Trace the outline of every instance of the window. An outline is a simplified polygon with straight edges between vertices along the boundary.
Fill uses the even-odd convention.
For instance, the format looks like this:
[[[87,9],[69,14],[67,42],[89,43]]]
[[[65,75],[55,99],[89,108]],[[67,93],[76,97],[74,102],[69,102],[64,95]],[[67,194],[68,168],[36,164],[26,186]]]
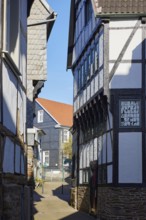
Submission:
[[[43,117],[44,111],[43,110],[39,110],[38,113],[38,119],[37,117],[38,123],[44,122],[43,121]]]
[[[86,26],[92,17],[92,7],[91,0],[86,0],[85,7],[85,24]]]
[[[140,126],[140,100],[121,100],[120,103],[119,115],[120,117],[120,127],[136,127]]]
[[[63,142],[68,142],[69,138],[69,131],[68,130],[64,130],[63,133]]]
[[[19,0],[16,0],[14,5],[13,2],[11,0],[7,0],[5,3],[5,11],[7,19],[6,18],[7,23],[5,24],[6,30],[6,35],[4,36],[5,46],[5,50],[8,51],[11,56],[11,57],[17,66],[18,68],[19,66],[19,53],[20,29],[19,15],[20,11],[20,4]],[[11,34],[12,33],[14,34]]]
[[[43,151],[43,166],[49,166],[50,154],[50,152],[48,151]]]
[[[97,41],[97,45],[95,47],[95,53],[94,57],[95,61],[94,60],[95,66],[95,71],[98,70],[99,66],[99,44]]]

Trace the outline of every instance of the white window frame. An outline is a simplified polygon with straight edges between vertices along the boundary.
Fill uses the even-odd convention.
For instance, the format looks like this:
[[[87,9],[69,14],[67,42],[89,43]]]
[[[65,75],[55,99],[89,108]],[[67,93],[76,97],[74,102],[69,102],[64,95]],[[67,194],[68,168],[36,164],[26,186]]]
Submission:
[[[63,132],[63,142],[66,143],[69,141],[69,131],[66,129],[64,129]]]
[[[43,152],[43,165],[49,166],[50,162],[50,151],[48,150],[44,151]],[[46,162],[46,158],[48,161],[49,162]],[[48,155],[46,155],[47,152]]]
[[[38,124],[39,123],[43,122],[44,110],[38,110],[37,119]]]

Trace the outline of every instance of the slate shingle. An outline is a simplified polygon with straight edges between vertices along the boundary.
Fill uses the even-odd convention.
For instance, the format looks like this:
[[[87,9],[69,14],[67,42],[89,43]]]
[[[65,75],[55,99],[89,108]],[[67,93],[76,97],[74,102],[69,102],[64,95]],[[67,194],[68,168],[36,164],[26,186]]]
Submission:
[[[97,15],[112,14],[146,14],[146,0],[93,0],[94,5],[96,12]]]

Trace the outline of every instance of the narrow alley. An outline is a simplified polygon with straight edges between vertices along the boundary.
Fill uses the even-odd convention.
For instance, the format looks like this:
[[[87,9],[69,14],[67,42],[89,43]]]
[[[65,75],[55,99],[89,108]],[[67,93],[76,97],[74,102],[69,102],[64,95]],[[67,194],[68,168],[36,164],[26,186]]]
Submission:
[[[62,187],[62,183],[60,182],[45,182],[43,188],[41,187],[36,188],[34,194],[34,220],[82,220],[95,220],[95,218],[86,213],[80,212],[76,210],[69,205],[69,193],[70,191],[69,186],[67,183],[63,183],[63,189]]]

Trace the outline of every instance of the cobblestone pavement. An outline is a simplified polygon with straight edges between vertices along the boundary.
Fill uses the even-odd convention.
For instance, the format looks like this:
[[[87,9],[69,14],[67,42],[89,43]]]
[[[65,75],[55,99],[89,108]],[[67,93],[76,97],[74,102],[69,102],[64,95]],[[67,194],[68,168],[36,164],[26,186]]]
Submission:
[[[34,192],[34,220],[95,220],[95,218],[85,213],[81,212],[79,212],[71,207],[69,204],[69,185],[66,184],[68,183],[63,183],[63,187],[62,188],[62,183],[56,182],[46,182],[43,188],[41,187],[36,188]]]

